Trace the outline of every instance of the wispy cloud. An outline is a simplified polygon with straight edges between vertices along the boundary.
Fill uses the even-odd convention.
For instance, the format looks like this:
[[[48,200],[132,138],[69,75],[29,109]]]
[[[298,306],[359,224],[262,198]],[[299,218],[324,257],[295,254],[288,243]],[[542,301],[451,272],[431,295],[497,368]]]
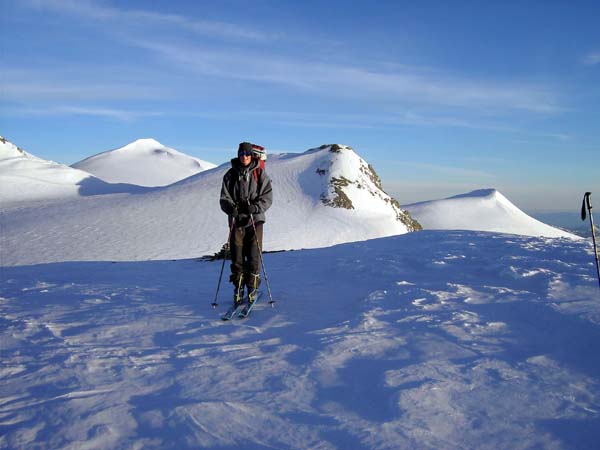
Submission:
[[[514,113],[533,114],[553,114],[563,111],[559,91],[552,86],[537,82],[480,79],[443,70],[404,65],[390,64],[387,60],[367,65],[334,63],[324,55],[291,53],[284,57],[274,53],[270,44],[276,37],[281,40],[287,37],[231,23],[198,20],[175,14],[164,14],[143,10],[125,9],[90,0],[27,0],[29,6],[45,11],[72,15],[104,25],[97,29],[115,36],[114,28],[119,28],[118,38],[121,43],[144,50],[150,56],[143,65],[111,73],[102,78],[93,73],[97,68],[82,68],[74,75],[56,76],[53,83],[47,73],[39,74],[31,73],[25,78],[5,77],[4,90],[5,98],[12,101],[37,100],[73,101],[142,99],[176,101],[213,98],[226,99],[236,95],[236,88],[251,92],[254,84],[268,86],[275,98],[281,91],[286,97],[327,99],[354,103],[357,112],[365,109],[360,105],[370,105],[389,113],[371,117],[352,117],[340,114],[329,114],[330,120],[315,123],[314,116],[301,120],[293,119],[289,124],[300,126],[346,126],[369,127],[426,126],[503,130],[496,125],[484,123],[483,117],[491,113],[500,119]],[[180,30],[220,38],[225,41],[208,45],[200,43],[191,44],[181,35]],[[244,42],[245,50],[231,44],[232,40]],[[164,27],[173,33],[156,33],[156,27]],[[124,82],[118,73],[130,73],[129,80]],[[210,86],[199,94],[200,86]],[[286,117],[279,117],[280,124]]]
[[[450,196],[462,194],[478,189],[482,187],[478,180],[472,181],[466,180],[454,182],[429,178],[424,181],[415,180],[403,181],[399,180],[389,181],[383,178],[383,184],[386,191],[400,202],[403,207],[413,203],[446,198]]]
[[[174,27],[179,30],[185,30],[192,33],[225,39],[242,40],[265,41],[276,38],[276,35],[253,28],[247,24],[241,25],[219,21],[193,20],[179,14],[164,14],[141,10],[127,9],[112,7],[89,0],[28,0],[24,3],[38,10],[55,12],[74,15],[86,19],[101,22],[109,22],[112,28],[118,23],[132,27],[152,27],[161,26]]]
[[[492,179],[496,177],[494,174],[479,170],[467,169],[458,167],[435,164],[420,163],[409,161],[390,161],[389,164],[409,169],[453,176],[464,178],[480,178]]]
[[[400,71],[386,72],[371,68],[276,57],[257,52],[242,52],[230,49],[210,50],[199,46],[193,47],[160,43],[149,40],[134,40],[135,44],[152,52],[179,66],[181,70],[190,70],[203,75],[254,82],[273,83],[324,95],[372,101],[401,102],[468,108],[523,110],[538,113],[553,113],[561,110],[556,93],[552,89],[536,84],[497,83],[448,75],[442,71],[424,70],[420,68],[404,66]]]
[[[600,64],[600,50],[598,50],[589,53],[583,57],[582,62],[585,65],[591,66],[595,65]]]
[[[129,121],[144,117],[156,117],[164,115],[164,113],[157,111],[139,111],[123,109],[105,108],[82,107],[78,106],[62,106],[55,109],[56,112],[60,114],[68,114],[90,116],[106,117],[125,121]]]
[[[347,113],[343,112],[323,113],[317,111],[305,112],[274,110],[236,110],[223,112],[211,111],[201,112],[195,111],[191,112],[183,111],[175,112],[171,114],[200,117],[212,120],[228,120],[232,118],[268,121],[269,123],[294,127],[320,128],[327,129],[378,129],[382,130],[393,129],[403,126],[462,128],[491,131],[534,139],[537,143],[550,141],[563,142],[571,140],[572,136],[559,133],[546,133],[512,127],[491,124],[477,119],[468,120],[439,114],[431,115],[410,112],[398,113]]]
[[[9,68],[3,69],[2,80],[2,96],[4,101],[27,102],[41,103],[47,101],[63,102],[68,101],[107,100],[142,100],[162,98],[168,98],[170,93],[163,87],[159,87],[146,81],[143,75],[128,77],[122,77],[123,72],[131,75],[131,71],[121,68],[95,68],[77,69],[71,68],[67,70],[52,68],[37,67],[36,70],[15,68]]]
[[[247,25],[193,19],[177,14],[161,14],[150,11],[119,8],[89,0],[28,0],[29,5],[43,10],[74,15],[108,25],[99,28],[104,32],[114,34],[119,29],[119,37],[124,43],[141,48],[174,65],[174,69],[181,73],[191,73],[221,80],[241,80],[246,82],[265,83],[286,87],[302,93],[311,93],[322,96],[371,102],[400,103],[404,106],[418,104],[463,108],[482,111],[493,110],[516,110],[534,113],[555,113],[561,110],[557,90],[539,83],[495,81],[457,75],[441,70],[391,64],[387,61],[365,67],[357,64],[331,63],[328,54],[313,53],[312,60],[295,51],[294,56],[282,57],[274,53],[270,44],[285,41],[289,37],[279,34],[266,32]],[[222,42],[210,46],[183,44],[181,30],[245,44],[245,51]],[[155,28],[162,26],[171,32],[157,36]]]
[[[0,115],[23,116],[67,116],[71,115],[80,116],[88,116],[108,118],[126,122],[145,117],[155,117],[164,115],[164,113],[157,111],[139,111],[124,109],[109,108],[82,106],[65,105],[39,107],[15,106],[7,108],[5,107],[0,109]]]

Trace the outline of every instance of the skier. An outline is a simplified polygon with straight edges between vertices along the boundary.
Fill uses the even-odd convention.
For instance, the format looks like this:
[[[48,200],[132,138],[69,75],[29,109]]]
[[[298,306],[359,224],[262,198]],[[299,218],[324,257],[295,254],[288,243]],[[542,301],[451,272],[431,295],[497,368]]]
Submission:
[[[234,302],[236,306],[243,303],[245,285],[247,289],[249,304],[255,300],[260,282],[260,254],[259,245],[262,250],[263,226],[265,219],[265,213],[272,204],[272,188],[270,179],[259,160],[259,147],[247,142],[241,142],[238,148],[238,157],[231,160],[231,167],[224,176],[221,190],[220,203],[221,209],[227,214],[231,231],[230,245],[231,257],[231,270],[230,281],[234,286]]]

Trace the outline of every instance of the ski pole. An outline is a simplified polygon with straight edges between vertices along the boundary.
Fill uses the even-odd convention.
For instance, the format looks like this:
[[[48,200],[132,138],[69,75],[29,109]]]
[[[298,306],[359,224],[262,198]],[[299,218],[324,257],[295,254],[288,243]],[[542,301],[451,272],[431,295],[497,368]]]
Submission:
[[[581,217],[584,222],[586,218],[586,205],[588,211],[591,225],[593,244],[594,245],[595,259],[597,271],[599,286],[600,288],[600,267],[597,247],[595,233],[595,228],[593,220],[591,200],[591,192],[586,192],[583,199],[581,213]]]
[[[274,308],[274,302],[271,291],[266,270],[263,259],[263,255],[261,247],[258,238],[254,218],[252,213],[250,216],[255,236],[257,247],[259,251],[259,256],[263,272],[264,273],[270,300],[269,303]]]
[[[217,300],[221,282],[223,272],[226,259],[226,252],[224,256],[223,254],[223,261],[220,272],[218,283],[214,300],[212,303],[212,308],[214,309],[218,305]],[[227,243],[229,246],[230,244],[231,237],[235,223],[235,218],[232,218],[231,224],[228,236]]]

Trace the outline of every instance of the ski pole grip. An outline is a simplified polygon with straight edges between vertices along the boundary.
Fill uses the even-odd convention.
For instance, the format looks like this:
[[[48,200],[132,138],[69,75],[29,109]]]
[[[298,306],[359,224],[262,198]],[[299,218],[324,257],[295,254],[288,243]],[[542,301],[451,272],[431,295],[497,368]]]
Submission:
[[[582,221],[585,221],[587,217],[586,212],[586,205],[591,214],[592,207],[590,197],[591,199],[591,192],[586,192],[584,195],[583,202],[582,200],[581,217]]]

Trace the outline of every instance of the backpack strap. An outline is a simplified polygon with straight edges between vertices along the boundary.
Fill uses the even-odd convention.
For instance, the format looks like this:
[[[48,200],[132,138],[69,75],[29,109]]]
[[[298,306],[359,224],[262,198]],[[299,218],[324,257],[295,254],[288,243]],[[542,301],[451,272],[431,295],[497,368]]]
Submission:
[[[259,165],[252,173],[255,180],[258,183],[260,176],[262,173],[262,169],[263,169],[260,163],[259,164]]]

